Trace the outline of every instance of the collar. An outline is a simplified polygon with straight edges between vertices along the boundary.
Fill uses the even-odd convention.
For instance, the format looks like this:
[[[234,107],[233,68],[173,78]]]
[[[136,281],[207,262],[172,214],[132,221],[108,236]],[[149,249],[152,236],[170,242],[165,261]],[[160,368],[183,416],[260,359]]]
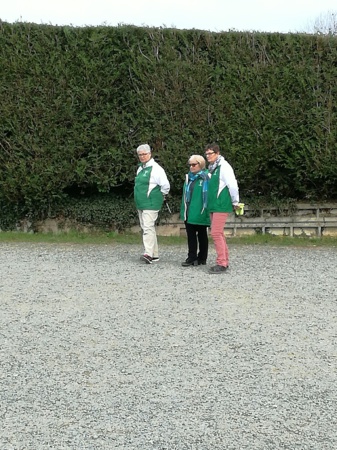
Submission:
[[[140,169],[144,169],[153,165],[153,159],[151,156],[150,160],[143,164],[139,163],[141,164],[139,166],[142,168]]]

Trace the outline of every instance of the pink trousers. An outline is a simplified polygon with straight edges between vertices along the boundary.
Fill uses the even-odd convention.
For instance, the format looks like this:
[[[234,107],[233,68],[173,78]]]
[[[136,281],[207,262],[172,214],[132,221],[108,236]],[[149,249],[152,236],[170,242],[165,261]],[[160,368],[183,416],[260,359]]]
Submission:
[[[211,228],[210,233],[214,243],[217,255],[216,264],[218,265],[227,267],[229,264],[229,256],[227,244],[226,239],[224,233],[224,229],[229,213],[219,213],[215,212],[210,214],[211,218]]]

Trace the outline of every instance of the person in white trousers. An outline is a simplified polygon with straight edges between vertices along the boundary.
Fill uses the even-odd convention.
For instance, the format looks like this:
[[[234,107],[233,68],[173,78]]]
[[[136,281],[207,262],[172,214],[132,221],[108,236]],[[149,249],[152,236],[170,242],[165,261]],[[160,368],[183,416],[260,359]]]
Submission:
[[[137,148],[137,152],[140,162],[135,179],[134,194],[134,198],[139,217],[140,224],[143,235],[144,254],[140,257],[148,264],[159,260],[158,244],[155,226],[159,211],[162,207],[165,196],[169,193],[170,185],[166,174],[164,170],[152,157],[151,149],[148,144],[142,144]]]

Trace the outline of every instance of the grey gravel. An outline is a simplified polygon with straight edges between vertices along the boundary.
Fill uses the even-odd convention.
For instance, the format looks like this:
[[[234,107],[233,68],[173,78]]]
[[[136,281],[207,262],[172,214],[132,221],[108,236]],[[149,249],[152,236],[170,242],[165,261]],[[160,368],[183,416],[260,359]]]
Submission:
[[[225,274],[209,275],[206,270],[216,257],[212,248],[208,266],[182,268],[180,264],[186,257],[185,246],[161,246],[160,262],[148,265],[139,260],[141,245],[90,246],[86,245],[1,243],[0,248],[0,361],[0,417],[0,449],[57,449],[218,450],[337,449],[337,249],[230,245],[231,268]]]

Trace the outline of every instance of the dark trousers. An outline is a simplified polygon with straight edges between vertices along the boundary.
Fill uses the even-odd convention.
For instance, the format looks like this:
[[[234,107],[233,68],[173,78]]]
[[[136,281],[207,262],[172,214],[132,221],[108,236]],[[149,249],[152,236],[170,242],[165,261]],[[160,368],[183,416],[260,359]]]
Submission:
[[[208,252],[208,241],[207,226],[203,225],[196,225],[190,224],[185,221],[185,226],[187,235],[188,245],[188,258],[192,260],[196,260],[205,261],[207,260]],[[199,253],[198,250],[198,243],[199,245]]]

